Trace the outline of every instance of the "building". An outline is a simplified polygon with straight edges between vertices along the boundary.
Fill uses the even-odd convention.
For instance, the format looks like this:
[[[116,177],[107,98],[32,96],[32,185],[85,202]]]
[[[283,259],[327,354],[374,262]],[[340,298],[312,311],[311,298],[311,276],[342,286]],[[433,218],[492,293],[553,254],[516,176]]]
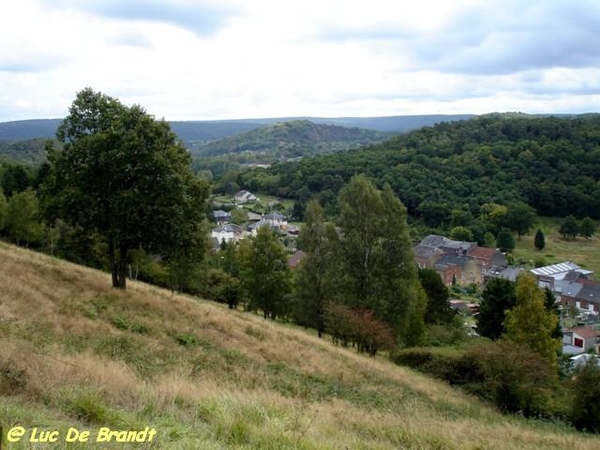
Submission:
[[[492,248],[479,247],[475,242],[457,241],[441,236],[432,234],[424,238],[415,248],[415,258],[419,268],[431,268],[437,271],[446,285],[450,285],[455,281],[461,284],[483,284],[484,276],[495,266],[506,264],[505,255],[496,249]]]
[[[580,327],[578,328],[568,329],[563,332],[563,353],[576,355],[577,354],[588,352],[591,350],[596,350],[598,338],[598,332],[592,328],[588,327]]]
[[[226,243],[233,241],[235,242],[243,238],[243,230],[240,226],[232,224],[225,224],[217,227],[211,231],[211,237],[216,238],[219,243],[225,242]]]
[[[221,210],[216,210],[212,212],[213,217],[216,223],[220,225],[229,223],[231,220],[231,214],[225,211]]]
[[[243,204],[245,203],[259,201],[259,198],[257,197],[253,194],[248,191],[244,190],[241,190],[235,194],[233,199],[236,204]]]

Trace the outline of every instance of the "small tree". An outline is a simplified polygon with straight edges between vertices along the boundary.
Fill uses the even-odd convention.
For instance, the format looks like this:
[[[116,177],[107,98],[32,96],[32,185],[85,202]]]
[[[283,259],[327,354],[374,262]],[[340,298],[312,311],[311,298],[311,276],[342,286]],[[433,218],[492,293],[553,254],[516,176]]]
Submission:
[[[37,198],[34,191],[27,189],[26,191],[20,192],[15,194],[10,198],[6,212],[5,227],[10,237],[12,237],[18,245],[25,243],[27,246],[32,243],[37,242],[41,239],[42,232],[42,228],[38,218],[39,214],[39,206]]]
[[[587,239],[591,238],[596,232],[597,230],[597,225],[591,218],[587,217],[582,220],[580,225],[579,228],[579,234]]]
[[[574,216],[570,215],[564,219],[559,228],[559,232],[564,239],[568,240],[572,240],[576,237],[579,232],[579,226]]]
[[[455,315],[453,310],[450,308],[448,288],[444,284],[439,274],[433,269],[426,268],[419,270],[419,279],[428,299],[427,308],[425,315],[425,322],[431,324],[450,323]]]
[[[535,276],[529,272],[519,275],[516,285],[516,298],[517,302],[515,308],[508,312],[504,325],[506,329],[506,337],[514,343],[524,345],[538,353],[554,367],[557,363],[557,353],[560,348],[560,338],[553,337],[558,321],[556,315],[546,309],[546,297],[544,293],[538,286]]]
[[[478,333],[483,336],[493,339],[499,338],[505,332],[504,323],[506,316],[506,312],[514,307],[516,303],[515,288],[515,284],[511,281],[506,279],[496,278],[488,282],[482,294],[482,299],[480,307],[480,311],[477,317]]]
[[[473,234],[471,230],[464,226],[455,226],[450,232],[450,238],[455,240],[462,241],[473,242],[474,238]]]
[[[7,212],[8,204],[7,200],[1,188],[0,191],[0,231],[3,230],[5,222]]]
[[[509,205],[507,214],[505,220],[509,229],[516,232],[519,240],[520,240],[522,235],[528,233],[535,223],[537,218],[535,210],[524,202],[516,202]]]
[[[538,229],[535,235],[534,240],[534,244],[535,248],[539,251],[543,250],[545,246],[545,237],[541,229]]]
[[[285,298],[291,289],[291,279],[287,261],[287,254],[284,248],[273,231],[266,227],[262,227],[255,238],[253,238],[249,247],[241,247],[241,273],[242,283],[249,298],[249,309],[262,311],[264,318],[274,319],[287,313]]]
[[[496,241],[497,247],[503,252],[507,252],[513,250],[515,247],[515,243],[514,238],[511,232],[506,228],[502,228],[498,234]]]

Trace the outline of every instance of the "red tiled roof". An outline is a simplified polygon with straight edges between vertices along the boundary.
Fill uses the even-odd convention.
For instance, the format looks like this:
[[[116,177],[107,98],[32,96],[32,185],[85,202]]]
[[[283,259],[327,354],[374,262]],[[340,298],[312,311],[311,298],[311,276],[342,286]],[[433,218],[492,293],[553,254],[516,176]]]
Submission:
[[[567,330],[565,331],[569,332],[573,332],[576,333],[581,336],[585,339],[592,339],[597,337],[599,333],[595,330],[591,328],[587,327],[578,327],[580,328],[575,328]]]
[[[496,252],[497,250],[494,248],[490,248],[475,246],[469,251],[468,255],[472,257],[477,259],[490,260]]]

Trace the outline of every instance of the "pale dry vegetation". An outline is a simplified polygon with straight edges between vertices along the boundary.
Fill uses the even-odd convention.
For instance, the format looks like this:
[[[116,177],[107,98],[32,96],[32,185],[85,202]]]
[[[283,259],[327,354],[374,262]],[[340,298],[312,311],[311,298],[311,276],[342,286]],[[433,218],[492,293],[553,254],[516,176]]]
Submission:
[[[125,293],[111,289],[109,275],[0,243],[0,421],[5,429],[13,425],[67,428],[73,426],[95,429],[103,425],[118,429],[141,429],[148,425],[158,430],[158,441],[143,448],[220,449],[226,448],[269,449],[392,449],[594,449],[600,447],[600,439],[576,433],[564,425],[528,421],[500,415],[491,408],[447,386],[385,361],[356,354],[353,350],[337,348],[304,330],[263,320],[257,316],[133,282]],[[97,448],[92,444],[81,444],[81,448]],[[30,448],[16,444],[9,448]]]

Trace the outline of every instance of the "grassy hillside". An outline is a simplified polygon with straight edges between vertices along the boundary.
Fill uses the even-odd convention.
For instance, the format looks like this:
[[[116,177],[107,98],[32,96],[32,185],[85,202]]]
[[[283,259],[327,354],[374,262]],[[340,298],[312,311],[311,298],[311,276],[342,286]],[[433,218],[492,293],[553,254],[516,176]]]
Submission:
[[[531,231],[529,235],[523,236],[520,241],[515,239],[516,247],[513,253],[517,260],[526,260],[535,263],[536,261],[551,264],[570,260],[587,269],[595,271],[597,279],[600,275],[600,239],[597,235],[590,239],[586,239],[582,237],[578,237],[574,240],[570,241],[563,239],[558,231],[561,223],[563,219],[543,217],[539,217],[539,222]],[[545,247],[541,252],[534,248],[534,238],[537,228],[541,229],[545,236]]]
[[[329,153],[353,148],[372,143],[380,142],[389,137],[389,134],[371,130],[356,128],[349,128],[331,125],[316,124],[306,120],[299,120],[268,125],[251,131],[212,142],[195,150],[194,154],[200,156],[215,156],[234,153],[251,152],[277,157],[293,157]]]
[[[0,243],[0,421],[5,431],[16,425],[60,430],[64,434],[69,427],[91,430],[93,438],[100,426],[118,430],[156,428],[157,436],[153,444],[77,444],[68,448],[249,449],[559,449],[594,449],[600,447],[600,438],[577,434],[562,425],[541,423],[503,416],[478,401],[404,368],[399,368],[382,359],[372,359],[332,345],[300,329],[264,321],[255,315],[226,309],[216,304],[197,300],[134,282],[125,293],[110,289],[109,275]],[[65,448],[65,444],[35,446],[22,442],[4,448]]]

